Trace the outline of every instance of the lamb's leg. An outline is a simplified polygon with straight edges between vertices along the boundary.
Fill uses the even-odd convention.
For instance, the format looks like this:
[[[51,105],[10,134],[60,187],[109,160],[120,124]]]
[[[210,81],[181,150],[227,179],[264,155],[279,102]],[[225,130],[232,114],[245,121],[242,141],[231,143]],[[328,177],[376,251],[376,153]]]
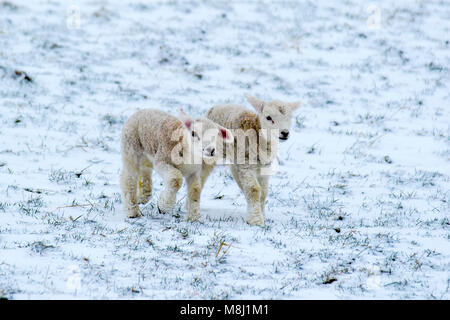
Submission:
[[[264,218],[265,216],[265,202],[268,192],[269,180],[269,176],[267,175],[263,175],[259,174],[258,177],[258,181],[261,187],[261,196],[260,200],[261,206],[261,211],[263,215]]]
[[[202,190],[207,179],[213,170],[214,169],[214,165],[211,165],[203,163],[202,166],[201,177],[200,175],[201,183],[201,188]]]
[[[163,162],[156,162],[155,165],[155,170],[160,174],[164,181],[165,187],[159,198],[157,203],[158,209],[160,213],[168,213],[172,211],[175,204],[176,199],[176,195],[178,191],[181,187],[183,182],[183,177],[180,171],[171,165]]]
[[[200,218],[199,208],[201,189],[201,180],[200,175],[196,173],[186,178],[188,191],[187,204],[187,221],[198,221]]]
[[[243,188],[237,171],[237,167],[235,165],[231,165],[230,168],[230,170],[234,179],[238,185],[241,190],[243,190]]]
[[[200,174],[200,194],[202,189],[203,191],[204,183],[205,185],[207,179],[213,170],[215,166],[204,163],[202,165],[202,170]],[[185,204],[185,207],[188,212],[189,212],[189,206],[188,199]]]
[[[152,194],[152,171],[153,167],[151,163],[148,159],[142,159],[139,170],[138,190],[137,195],[137,202],[140,204],[146,204],[151,196]]]
[[[138,178],[137,169],[131,162],[123,158],[123,166],[122,171],[120,177],[120,181],[122,192],[122,200],[125,212],[129,218],[133,218],[141,216],[136,197],[137,189],[137,182]]]
[[[261,188],[258,181],[257,177],[257,173],[255,169],[242,166],[236,165],[236,172],[239,178],[240,183],[245,196],[247,201],[247,205],[249,216],[247,219],[247,223],[251,225],[255,225],[262,226],[264,223],[264,219],[263,215],[261,211]]]

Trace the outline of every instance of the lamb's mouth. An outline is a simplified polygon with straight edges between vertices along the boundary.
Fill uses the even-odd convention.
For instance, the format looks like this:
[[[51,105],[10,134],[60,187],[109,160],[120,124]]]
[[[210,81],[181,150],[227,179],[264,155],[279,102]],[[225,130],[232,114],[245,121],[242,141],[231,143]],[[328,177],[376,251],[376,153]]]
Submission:
[[[279,140],[284,141],[288,140],[288,137],[279,137]]]

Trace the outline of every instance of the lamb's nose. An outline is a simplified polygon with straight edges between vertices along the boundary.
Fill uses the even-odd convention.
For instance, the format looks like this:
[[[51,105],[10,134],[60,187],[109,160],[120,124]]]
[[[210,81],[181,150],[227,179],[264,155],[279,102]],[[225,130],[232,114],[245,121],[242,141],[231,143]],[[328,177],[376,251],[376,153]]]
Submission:
[[[281,131],[281,134],[283,138],[287,138],[289,135],[289,131]]]
[[[215,155],[215,148],[213,147],[209,147],[204,150],[206,153],[206,155],[211,156],[211,157]]]

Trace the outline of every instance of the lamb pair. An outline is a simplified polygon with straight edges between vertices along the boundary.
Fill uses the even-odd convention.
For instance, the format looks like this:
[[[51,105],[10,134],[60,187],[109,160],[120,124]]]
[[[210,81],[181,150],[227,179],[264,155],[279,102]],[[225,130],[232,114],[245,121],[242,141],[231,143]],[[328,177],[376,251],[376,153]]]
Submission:
[[[123,167],[120,179],[124,209],[128,217],[140,217],[141,213],[138,205],[147,203],[152,193],[152,170],[155,169],[163,179],[165,187],[157,202],[158,212],[167,213],[173,209],[176,199],[177,191],[181,188],[184,177],[187,185],[187,221],[198,221],[200,217],[199,208],[200,195],[207,178],[217,163],[225,163],[229,165],[234,179],[246,197],[249,216],[247,222],[251,225],[264,225],[264,205],[268,190],[269,177],[271,172],[270,167],[276,157],[278,139],[283,141],[288,139],[293,111],[299,107],[300,102],[288,103],[277,101],[265,102],[251,96],[246,97],[257,113],[236,105],[221,105],[211,108],[204,118],[192,119],[181,110],[178,118],[159,110],[147,109],[138,111],[125,123],[122,133],[122,157]]]

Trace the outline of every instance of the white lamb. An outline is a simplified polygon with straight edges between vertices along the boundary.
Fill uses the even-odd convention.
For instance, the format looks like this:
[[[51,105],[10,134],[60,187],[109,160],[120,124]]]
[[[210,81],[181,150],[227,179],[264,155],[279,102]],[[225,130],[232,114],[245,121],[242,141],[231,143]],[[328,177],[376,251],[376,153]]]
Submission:
[[[277,136],[282,142],[288,139],[293,111],[299,107],[300,102],[287,103],[277,100],[269,102],[262,101],[247,94],[247,99],[257,112],[255,113],[242,106],[228,104],[215,106],[208,111],[207,118],[231,130],[235,136],[234,153],[233,163],[229,165],[234,179],[246,197],[248,213],[247,223],[260,226],[264,224],[265,214],[265,201],[267,196],[270,171],[269,167],[277,154]],[[202,187],[215,165],[204,163],[201,176]],[[275,139],[269,138],[275,132]],[[253,132],[254,140],[250,139]],[[244,145],[244,150],[242,150],[242,141]]]
[[[217,143],[229,143],[235,141],[230,131],[205,118],[193,119],[180,110],[180,119],[159,110],[145,109],[137,112],[130,117],[125,124],[122,131],[122,157],[123,167],[120,179],[124,209],[129,218],[142,216],[138,205],[147,203],[152,193],[152,170],[155,169],[164,180],[165,188],[158,200],[157,205],[160,213],[167,213],[172,210],[176,201],[176,194],[182,185],[184,176],[187,183],[187,220],[194,221],[200,219],[199,206],[201,187],[200,176],[203,158],[213,158],[215,154],[215,142],[213,138],[209,145],[204,142],[203,137],[208,133],[210,137],[218,138]]]

